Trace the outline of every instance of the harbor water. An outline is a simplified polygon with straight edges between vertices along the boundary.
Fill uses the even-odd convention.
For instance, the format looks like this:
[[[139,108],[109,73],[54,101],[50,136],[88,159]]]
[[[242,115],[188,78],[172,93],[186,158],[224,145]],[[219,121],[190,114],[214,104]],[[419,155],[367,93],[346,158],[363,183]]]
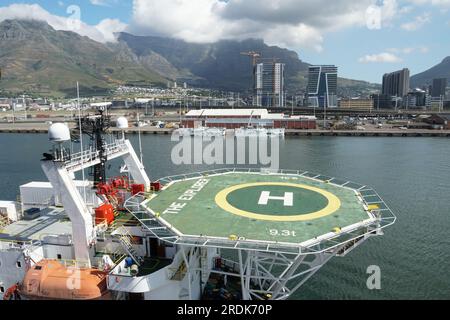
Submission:
[[[299,138],[287,138],[280,143],[280,168],[312,171],[328,176],[342,178],[373,187],[391,208],[398,218],[396,225],[385,230],[385,236],[371,239],[344,258],[334,258],[302,287],[292,299],[450,299],[450,278],[448,274],[450,267],[450,140],[446,138],[340,137],[303,137]],[[36,134],[0,134],[0,200],[16,200],[19,193],[19,186],[32,180],[45,180],[39,161],[50,148],[46,135]],[[174,165],[171,160],[172,143],[169,136],[147,135],[142,137],[145,167],[152,179],[178,174],[214,169],[207,165]],[[366,283],[368,277],[367,268],[375,265],[381,268],[381,290],[368,290]],[[112,161],[110,171],[117,171],[119,164]],[[138,138],[132,135],[131,139],[135,144]]]

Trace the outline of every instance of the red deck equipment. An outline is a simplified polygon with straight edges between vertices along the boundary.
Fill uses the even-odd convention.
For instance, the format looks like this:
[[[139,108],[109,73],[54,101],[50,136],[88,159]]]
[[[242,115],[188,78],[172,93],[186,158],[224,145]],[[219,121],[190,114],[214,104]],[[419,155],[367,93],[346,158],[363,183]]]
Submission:
[[[133,196],[138,194],[142,192],[145,192],[145,185],[141,184],[133,184],[131,187],[131,192]]]
[[[159,182],[155,182],[151,183],[151,186],[152,190],[153,190],[157,192],[159,192],[162,188],[162,184]]]
[[[96,224],[100,224],[105,222],[109,225],[113,222],[115,218],[113,205],[109,204],[104,204],[95,210],[95,218]]]

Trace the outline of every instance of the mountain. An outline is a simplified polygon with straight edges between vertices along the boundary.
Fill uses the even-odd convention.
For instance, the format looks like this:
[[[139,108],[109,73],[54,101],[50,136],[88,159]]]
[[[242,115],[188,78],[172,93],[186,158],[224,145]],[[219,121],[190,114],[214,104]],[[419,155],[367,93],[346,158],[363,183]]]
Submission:
[[[425,86],[432,85],[433,79],[440,78],[447,78],[450,83],[450,56],[445,58],[442,62],[435,66],[430,69],[416,75],[412,76],[410,81],[411,83],[411,87],[413,88]]]
[[[55,30],[45,22],[29,20],[6,20],[0,23],[0,66],[2,73],[0,84],[0,91],[12,94],[31,93],[41,96],[75,97],[76,80],[80,82],[80,88],[83,96],[106,94],[119,85],[146,86],[150,85],[165,86],[168,80],[174,80],[194,86],[226,91],[247,92],[252,86],[252,65],[250,57],[241,55],[241,52],[255,51],[261,53],[264,58],[277,58],[286,65],[286,84],[289,94],[295,93],[302,94],[306,89],[309,64],[301,60],[296,52],[274,46],[269,46],[262,40],[252,39],[241,41],[226,40],[208,44],[189,43],[181,40],[149,36],[136,36],[126,33],[116,34],[118,42],[102,44],[73,32]],[[365,94],[378,90],[380,86],[361,81],[340,78],[338,85],[340,94],[347,95]]]
[[[186,82],[192,85],[228,91],[246,91],[252,87],[252,67],[251,58],[240,54],[246,52],[254,51],[262,54],[264,58],[271,59],[275,57],[286,64],[285,72],[287,91],[301,93],[305,91],[307,84],[307,76],[309,64],[300,60],[298,54],[293,51],[265,44],[263,40],[251,39],[240,41],[234,41],[226,40],[208,44],[200,44],[188,43],[182,40],[171,39],[152,36],[136,36],[126,33],[120,33],[117,38],[121,44],[128,46],[138,60],[149,70],[154,70],[160,74],[181,82]],[[345,95],[363,95],[380,89],[380,85],[370,83],[362,81],[339,78],[339,93]]]
[[[161,74],[168,74],[173,79],[187,82],[193,85],[212,88],[221,90],[240,91],[251,88],[252,84],[252,66],[250,57],[242,56],[241,52],[255,51],[261,53],[263,57],[268,58],[276,57],[286,64],[286,79],[288,83],[296,77],[298,73],[307,71],[308,65],[300,60],[296,52],[265,44],[262,40],[251,39],[242,41],[232,41],[226,40],[208,44],[198,44],[190,43],[180,40],[149,36],[136,36],[122,32],[118,38],[120,42],[125,43],[148,69],[157,71]]]
[[[83,95],[104,93],[119,84],[135,84],[148,83],[161,84],[167,81],[157,73],[143,68],[131,58],[124,48],[111,48],[73,32],[57,31],[44,22],[25,20],[5,20],[0,25],[0,67],[2,71],[2,78],[0,82],[0,88],[11,93],[30,92],[42,95],[55,96],[75,96],[76,81],[79,81]]]

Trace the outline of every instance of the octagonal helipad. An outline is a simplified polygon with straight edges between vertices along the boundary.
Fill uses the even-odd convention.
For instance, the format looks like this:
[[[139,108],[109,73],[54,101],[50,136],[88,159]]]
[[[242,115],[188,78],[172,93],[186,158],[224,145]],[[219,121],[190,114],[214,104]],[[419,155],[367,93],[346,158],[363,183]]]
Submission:
[[[150,211],[183,235],[217,238],[226,238],[235,237],[249,240],[292,243],[298,244],[346,227],[374,219],[355,190],[297,175],[231,172],[227,173],[172,182],[144,204]]]

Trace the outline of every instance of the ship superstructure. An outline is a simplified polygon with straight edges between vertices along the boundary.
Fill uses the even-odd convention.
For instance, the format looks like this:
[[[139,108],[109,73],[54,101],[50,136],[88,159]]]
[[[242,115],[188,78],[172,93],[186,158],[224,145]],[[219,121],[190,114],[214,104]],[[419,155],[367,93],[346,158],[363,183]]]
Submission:
[[[382,230],[395,222],[395,216],[375,191],[366,186],[305,171],[228,169],[163,178],[152,182],[148,176],[140,158],[123,134],[107,142],[102,137],[111,121],[101,112],[96,115],[80,119],[79,131],[91,137],[91,147],[73,155],[65,145],[71,139],[69,129],[63,124],[53,124],[49,131],[50,140],[54,143],[52,152],[44,155],[41,166],[49,182],[34,182],[21,186],[20,202],[0,202],[2,217],[0,228],[0,299],[108,299],[187,300],[210,299],[278,300],[287,299],[334,256],[344,256],[371,237],[382,235]],[[105,168],[106,161],[123,159],[122,176],[107,178]],[[74,178],[92,168],[94,181]],[[119,118],[116,125],[125,132],[129,126],[126,118]]]

